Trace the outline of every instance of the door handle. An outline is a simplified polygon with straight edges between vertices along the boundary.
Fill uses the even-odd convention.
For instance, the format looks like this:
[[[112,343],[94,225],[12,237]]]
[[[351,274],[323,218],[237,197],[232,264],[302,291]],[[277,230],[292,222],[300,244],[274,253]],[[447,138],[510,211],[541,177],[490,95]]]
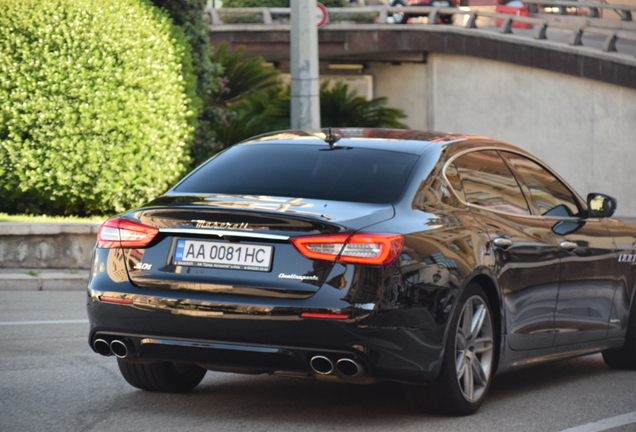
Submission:
[[[571,252],[577,249],[578,247],[577,243],[569,241],[563,241],[559,243],[560,248],[569,252]]]
[[[508,239],[504,238],[497,238],[493,240],[493,245],[498,248],[503,249],[507,249],[512,246],[512,241]]]

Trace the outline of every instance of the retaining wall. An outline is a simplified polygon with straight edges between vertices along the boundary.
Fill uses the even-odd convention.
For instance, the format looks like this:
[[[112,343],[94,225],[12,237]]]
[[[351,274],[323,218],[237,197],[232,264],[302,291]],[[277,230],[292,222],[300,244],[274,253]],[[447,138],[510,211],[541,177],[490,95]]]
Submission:
[[[12,223],[2,222],[0,226],[0,267],[7,269],[12,268],[55,269],[89,269],[96,238],[100,224],[39,223]]]

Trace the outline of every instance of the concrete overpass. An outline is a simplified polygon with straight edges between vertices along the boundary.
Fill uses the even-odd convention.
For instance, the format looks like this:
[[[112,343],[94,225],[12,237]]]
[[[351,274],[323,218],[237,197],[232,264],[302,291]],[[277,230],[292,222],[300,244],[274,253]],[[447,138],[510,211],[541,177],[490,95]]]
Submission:
[[[398,25],[376,24],[357,25],[331,24],[319,30],[321,76],[343,75],[344,70],[332,68],[337,64],[357,65],[346,73],[370,77],[374,97],[387,96],[391,106],[403,109],[409,116],[406,122],[411,128],[482,135],[510,142],[530,150],[556,169],[584,196],[589,192],[604,192],[616,196],[619,202],[617,216],[636,217],[636,192],[632,186],[631,177],[636,159],[636,46],[627,40],[615,51],[602,49],[609,39],[587,34],[588,41],[582,45],[570,45],[572,31],[549,27],[547,39],[535,39],[537,31],[512,29],[512,33],[501,33],[499,29],[485,25],[480,28],[420,24]],[[210,35],[213,46],[225,41],[233,48],[244,44],[248,53],[261,56],[274,63],[284,72],[289,70],[289,26],[284,24],[252,25],[211,25]],[[621,35],[633,30],[620,27]]]

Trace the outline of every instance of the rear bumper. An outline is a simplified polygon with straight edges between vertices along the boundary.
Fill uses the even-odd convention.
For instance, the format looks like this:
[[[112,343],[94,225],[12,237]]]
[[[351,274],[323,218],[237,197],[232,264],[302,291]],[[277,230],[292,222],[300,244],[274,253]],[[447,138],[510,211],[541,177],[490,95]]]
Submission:
[[[209,369],[275,373],[316,374],[309,365],[312,357],[321,356],[335,362],[346,357],[364,367],[364,379],[369,378],[410,382],[430,382],[437,376],[441,362],[448,316],[447,303],[453,295],[449,288],[423,285],[411,286],[402,278],[400,270],[394,267],[379,268],[336,265],[318,290],[302,298],[247,295],[245,290],[234,293],[225,286],[223,292],[215,292],[212,284],[203,289],[142,288],[129,280],[123,256],[119,250],[97,249],[87,295],[87,308],[90,325],[89,344],[97,353],[111,354],[110,344],[115,340],[118,348],[126,351],[126,358],[132,361],[160,360],[193,362]],[[350,318],[325,319],[300,317],[303,312],[344,315]],[[99,339],[103,340],[96,350],[95,341]]]
[[[413,321],[409,316],[422,310],[398,309],[382,314],[379,320],[373,311],[362,309],[356,312],[351,308],[345,311],[354,317],[344,320],[301,318],[300,313],[307,311],[346,312],[339,309],[314,307],[320,302],[324,307],[325,298],[319,298],[295,301],[296,307],[273,305],[269,303],[256,304],[253,298],[251,304],[214,301],[202,301],[200,293],[193,299],[181,292],[154,291],[138,288],[129,283],[118,283],[106,290],[89,287],[87,303],[90,327],[89,343],[93,349],[96,340],[124,342],[128,348],[126,358],[132,361],[160,360],[189,362],[199,364],[210,369],[250,373],[270,373],[300,375],[316,375],[309,362],[315,356],[324,356],[334,363],[341,359],[352,360],[363,366],[364,375],[348,380],[363,382],[370,379],[391,380],[406,382],[430,382],[436,377],[442,353],[443,326],[437,325],[425,329],[399,326],[395,323]],[[121,304],[101,301],[102,296],[131,300],[133,304]]]

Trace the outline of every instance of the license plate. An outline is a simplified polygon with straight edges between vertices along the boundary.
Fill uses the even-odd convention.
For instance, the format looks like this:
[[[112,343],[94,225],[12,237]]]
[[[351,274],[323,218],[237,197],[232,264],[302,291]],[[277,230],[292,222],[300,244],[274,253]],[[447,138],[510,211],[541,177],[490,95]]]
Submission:
[[[433,4],[431,5],[436,6],[449,6],[449,2],[447,1],[435,1],[431,3]]]
[[[270,270],[274,247],[265,245],[188,240],[178,239],[173,261],[174,265],[194,266],[238,270],[261,271],[265,272]]]

